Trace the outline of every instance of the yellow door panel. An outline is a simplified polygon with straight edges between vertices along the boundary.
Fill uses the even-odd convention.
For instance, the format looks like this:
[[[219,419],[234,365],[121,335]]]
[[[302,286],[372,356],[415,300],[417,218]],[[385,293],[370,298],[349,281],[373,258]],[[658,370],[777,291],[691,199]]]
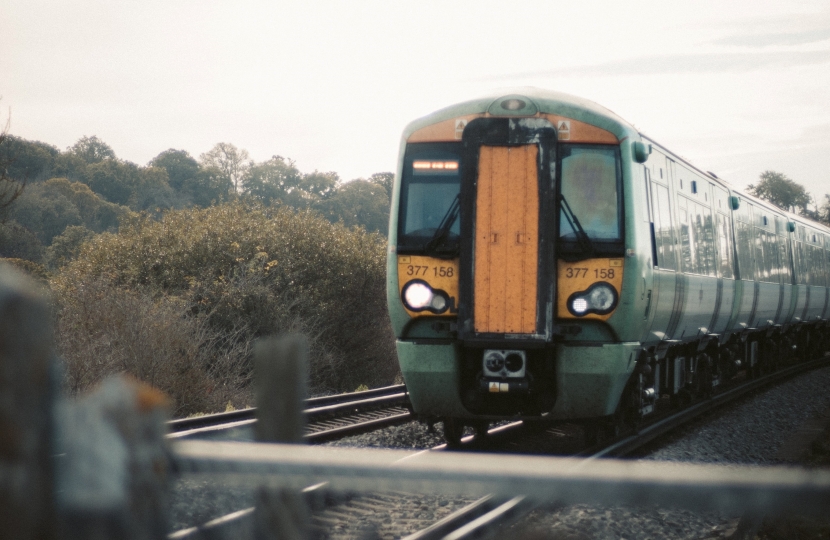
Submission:
[[[515,147],[482,146],[479,158],[475,232],[474,309],[475,331],[495,333],[535,333],[537,316],[537,277],[539,199],[538,194],[538,149],[535,144]]]

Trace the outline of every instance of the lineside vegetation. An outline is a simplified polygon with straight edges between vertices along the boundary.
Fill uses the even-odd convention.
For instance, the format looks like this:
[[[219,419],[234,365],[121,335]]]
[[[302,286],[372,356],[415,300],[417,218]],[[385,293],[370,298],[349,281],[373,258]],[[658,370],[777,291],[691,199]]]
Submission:
[[[50,281],[57,309],[59,351],[67,362],[67,384],[72,391],[82,391],[109,373],[127,371],[169,393],[177,402],[176,416],[223,409],[229,401],[235,408],[249,404],[250,344],[256,337],[298,330],[311,337],[310,385],[314,392],[350,391],[362,384],[373,386],[391,383],[397,372],[391,330],[385,308],[385,273],[384,240],[379,235],[331,223],[315,214],[253,203],[234,202],[203,209],[170,210],[158,220],[146,215],[132,215],[122,221],[119,233],[102,233],[84,244],[77,258],[57,271]]]

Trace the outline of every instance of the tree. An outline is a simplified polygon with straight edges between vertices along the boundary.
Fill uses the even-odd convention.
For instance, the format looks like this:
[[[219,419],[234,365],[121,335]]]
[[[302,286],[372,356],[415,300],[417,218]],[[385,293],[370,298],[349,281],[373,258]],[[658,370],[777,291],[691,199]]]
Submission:
[[[13,220],[9,220],[4,223],[0,223],[0,258],[10,258],[23,259],[39,263],[42,259],[43,253],[43,244],[35,233]]]
[[[31,184],[10,210],[10,217],[28,230],[37,235],[42,244],[50,246],[55,236],[62,234],[68,226],[83,226],[95,232],[100,232],[117,227],[119,217],[129,212],[127,208],[106,201],[96,194],[86,185],[79,182],[72,182],[65,178],[55,178],[42,182]]]
[[[233,187],[234,192],[239,191],[240,186],[246,172],[249,167],[250,156],[246,150],[241,150],[230,143],[219,143],[209,151],[200,155],[200,161],[203,166],[208,167],[213,167],[221,171],[223,176]]]
[[[796,212],[803,215],[809,215],[808,205],[813,202],[812,197],[803,186],[795,182],[782,173],[771,171],[766,171],[760,174],[760,182],[756,185],[750,184],[748,188],[750,193],[783,209]]]
[[[91,164],[87,167],[84,182],[96,193],[111,202],[122,205],[127,205],[137,183],[136,177],[138,173],[137,166],[130,163],[123,163],[116,160],[106,160]]]
[[[288,195],[300,188],[302,177],[293,160],[276,155],[265,162],[251,165],[245,174],[242,183],[245,192],[254,198],[267,203],[277,200],[287,204]]]
[[[6,163],[6,175],[13,180],[28,182],[35,182],[44,180],[50,177],[55,159],[61,153],[56,147],[37,141],[29,141],[9,134],[0,147],[0,163]]]
[[[193,183],[193,179],[198,176],[201,170],[198,162],[187,152],[183,150],[168,149],[151,160],[148,165],[152,167],[162,168],[167,171],[168,176],[168,180],[170,187],[177,191],[184,191],[189,184]]]
[[[175,207],[180,205],[168,183],[168,176],[165,169],[157,167],[140,167],[130,162],[118,160],[106,160],[87,166],[84,183],[88,184],[93,191],[101,195],[109,201],[121,205],[126,205],[135,210],[145,210],[157,208],[168,208]]]
[[[168,149],[151,160],[148,166],[162,168],[167,172],[169,186],[177,192],[186,207],[190,203],[207,208],[213,203],[225,200],[232,187],[230,181],[225,178],[220,170],[212,167],[203,167],[187,152],[183,150]]]
[[[294,204],[295,207],[311,206],[327,199],[335,193],[341,183],[341,179],[337,173],[332,171],[325,172],[316,171],[303,175],[300,185],[301,194],[301,199]]]
[[[85,136],[80,139],[72,146],[67,149],[67,152],[78,157],[88,164],[99,163],[106,160],[115,160],[116,156],[112,148],[96,136],[89,137]]]
[[[45,259],[48,266],[53,269],[63,266],[76,258],[83,243],[93,237],[95,233],[89,229],[83,226],[76,226],[72,225],[67,227],[61,234],[52,239],[52,244],[45,251]]]
[[[332,196],[317,207],[332,222],[342,222],[346,227],[362,226],[368,231],[375,231],[386,234],[388,228],[389,208],[386,190],[378,184],[363,179],[359,179],[342,184]]]
[[[22,194],[24,187],[24,182],[15,180],[8,176],[8,167],[13,161],[13,157],[6,155],[0,154],[0,224],[4,223],[7,216],[7,211],[11,204]],[[9,138],[8,131],[10,123],[10,117],[4,127],[0,132],[0,148],[6,149],[4,147],[8,142]]]
[[[375,173],[370,176],[369,181],[373,183],[377,184],[381,186],[386,190],[390,204],[391,202],[394,179],[394,173],[390,172],[381,172],[379,173]]]
[[[817,212],[818,214],[817,219],[826,225],[830,226],[830,194],[825,194],[823,204],[819,207]]]

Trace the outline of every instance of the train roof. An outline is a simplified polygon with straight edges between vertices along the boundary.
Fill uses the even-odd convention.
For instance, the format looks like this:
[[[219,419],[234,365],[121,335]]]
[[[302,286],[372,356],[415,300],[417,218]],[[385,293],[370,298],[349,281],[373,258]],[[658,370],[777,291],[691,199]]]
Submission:
[[[611,132],[620,140],[637,134],[637,130],[628,122],[612,111],[590,100],[569,94],[532,87],[515,87],[496,90],[476,98],[446,107],[414,121],[407,125],[403,134],[404,141],[414,132],[424,127],[449,119],[472,114],[487,114],[495,103],[511,98],[523,98],[533,103],[539,113],[560,115],[587,123]]]
[[[403,134],[404,143],[416,130],[444,121],[466,115],[487,114],[496,103],[511,98],[526,99],[534,104],[538,113],[559,115],[581,121],[609,131],[620,140],[630,137],[638,137],[656,145],[676,159],[699,172],[733,193],[773,212],[784,214],[788,219],[814,228],[830,235],[830,228],[822,224],[805,217],[782,209],[766,201],[753,196],[743,190],[737,189],[726,180],[701,169],[654,140],[653,138],[641,133],[630,123],[612,111],[590,100],[569,94],[533,87],[511,87],[494,90],[478,97],[443,108],[411,122],[405,128]]]

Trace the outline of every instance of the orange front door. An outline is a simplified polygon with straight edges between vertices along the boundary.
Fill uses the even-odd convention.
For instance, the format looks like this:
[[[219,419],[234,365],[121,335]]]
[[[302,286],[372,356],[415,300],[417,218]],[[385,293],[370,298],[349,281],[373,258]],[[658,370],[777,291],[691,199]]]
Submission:
[[[475,229],[474,262],[474,326],[477,333],[508,333],[529,334],[536,333],[537,305],[539,201],[538,190],[538,146],[534,144],[521,146],[482,146],[479,155]]]

